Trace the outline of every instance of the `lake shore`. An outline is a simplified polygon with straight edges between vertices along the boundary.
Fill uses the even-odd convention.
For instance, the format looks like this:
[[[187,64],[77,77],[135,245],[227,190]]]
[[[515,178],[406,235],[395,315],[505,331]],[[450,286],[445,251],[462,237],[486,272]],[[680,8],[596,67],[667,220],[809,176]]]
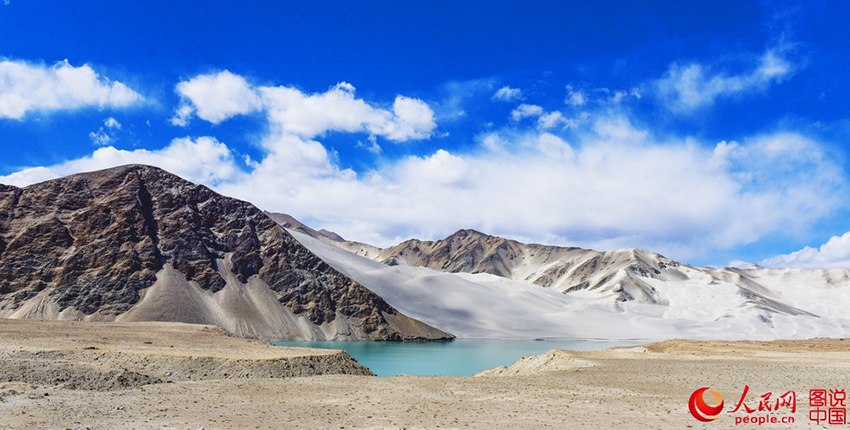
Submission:
[[[364,428],[673,428],[717,428],[734,424],[735,414],[724,413],[713,423],[700,423],[688,413],[688,398],[695,389],[707,386],[723,395],[728,410],[736,405],[745,385],[750,387],[746,404],[757,408],[759,396],[771,391],[775,398],[791,389],[798,394],[795,425],[774,425],[773,428],[821,428],[808,420],[808,394],[810,389],[850,389],[850,340],[829,339],[763,342],[702,342],[673,340],[646,345],[589,352],[556,351],[523,359],[511,366],[489,370],[475,377],[425,376],[378,377],[334,374],[304,377],[232,372],[241,361],[304,357],[322,357],[333,352],[310,350],[290,350],[229,336],[211,327],[153,323],[128,325],[0,320],[0,344],[5,382],[0,382],[0,429],[62,428],[89,429]],[[141,383],[126,387],[102,385],[82,389],[63,382],[36,379],[31,375],[55,373],[57,368],[84,367],[146,374],[123,362],[86,355],[111,353],[145,357],[141,362],[170,359],[191,361],[179,378]],[[202,378],[188,370],[215,358],[217,374]],[[43,367],[26,369],[25,358]]]

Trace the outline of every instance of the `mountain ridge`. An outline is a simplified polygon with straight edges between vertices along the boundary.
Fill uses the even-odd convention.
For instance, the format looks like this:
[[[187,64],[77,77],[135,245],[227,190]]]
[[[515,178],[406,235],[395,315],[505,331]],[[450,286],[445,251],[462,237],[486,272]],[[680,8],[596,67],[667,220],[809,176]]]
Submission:
[[[404,316],[370,290],[333,269],[250,203],[219,195],[205,186],[196,185],[154,166],[128,165],[99,171],[77,174],[20,188],[0,184],[0,317],[17,318],[115,320],[153,320],[215,324],[239,335],[269,339],[355,339],[388,340],[451,338],[448,334]]]
[[[443,239],[432,241],[410,239],[384,249],[353,241],[341,242],[330,241],[319,236],[313,236],[353,253],[386,264],[428,268],[447,273],[489,274],[517,281],[526,282],[575,297],[597,300],[607,304],[617,311],[628,311],[640,307],[646,312],[646,306],[669,306],[677,292],[671,290],[670,286],[698,283],[704,284],[700,289],[722,284],[732,287],[739,309],[731,309],[725,314],[752,313],[768,324],[776,314],[820,317],[817,313],[787,303],[760,280],[760,274],[767,270],[755,267],[745,268],[700,268],[677,262],[657,253],[641,249],[621,249],[605,251],[524,243],[491,235],[472,229],[461,229]],[[824,274],[823,282],[830,283],[832,278]]]
[[[640,281],[654,289],[659,300],[652,302],[636,297],[629,300],[618,300],[616,295],[584,290],[568,293],[486,273],[442,272],[429,268],[398,264],[393,266],[352,253],[336,244],[292,230],[294,237],[338,270],[366,285],[407,314],[463,338],[532,339],[595,339],[652,340],[677,338],[692,339],[747,339],[756,340],[823,337],[845,337],[850,331],[850,319],[845,317],[845,310],[850,304],[850,270],[810,271],[796,269],[780,270],[741,269],[733,271],[693,268],[683,265],[674,269],[680,278],[674,279],[667,276],[643,277]],[[611,282],[617,285],[620,280],[613,276]]]
[[[409,239],[397,245],[382,249],[348,241],[337,245],[355,253],[388,264],[401,264],[419,267],[428,267],[436,270],[453,273],[487,273],[516,280],[525,281],[561,292],[593,291],[600,289],[607,290],[621,301],[627,301],[639,296],[653,302],[657,300],[651,288],[640,283],[638,276],[660,275],[662,270],[683,265],[659,254],[643,249],[621,249],[609,251],[598,251],[574,247],[566,247],[536,244],[525,244],[518,241],[491,235],[472,229],[461,229],[443,239],[432,241]],[[593,276],[613,268],[625,268],[626,278],[620,288],[607,286],[610,280],[603,276]]]

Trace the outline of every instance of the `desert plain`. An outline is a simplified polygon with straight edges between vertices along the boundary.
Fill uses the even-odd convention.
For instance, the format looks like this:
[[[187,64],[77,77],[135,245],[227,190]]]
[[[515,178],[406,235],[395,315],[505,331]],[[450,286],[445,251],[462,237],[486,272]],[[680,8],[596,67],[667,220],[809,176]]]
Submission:
[[[508,367],[489,369],[473,377],[441,376],[376,377],[345,354],[327,350],[276,347],[266,343],[234,337],[215,327],[169,323],[100,323],[0,320],[0,429],[384,429],[551,428],[555,429],[606,428],[643,429],[701,428],[842,428],[809,420],[809,389],[850,390],[850,339],[781,340],[768,342],[671,340],[644,345],[592,352],[554,351],[543,355],[526,357]],[[698,422],[688,411],[688,399],[696,389],[706,387],[723,395],[726,410],[712,422]],[[772,411],[757,411],[764,394],[771,393],[770,404],[790,390],[796,394],[796,412],[784,406]],[[794,424],[735,424],[736,417],[767,415],[794,418]],[[736,406],[746,386],[750,387],[744,403],[756,413],[728,412]]]

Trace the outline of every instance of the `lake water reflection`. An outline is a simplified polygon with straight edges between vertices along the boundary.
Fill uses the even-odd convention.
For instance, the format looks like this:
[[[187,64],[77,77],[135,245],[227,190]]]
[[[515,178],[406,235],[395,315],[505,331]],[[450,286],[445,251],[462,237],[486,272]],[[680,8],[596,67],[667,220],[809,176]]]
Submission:
[[[488,368],[504,365],[509,365],[523,356],[542,354],[554,349],[565,349],[582,351],[599,350],[615,346],[628,346],[642,344],[648,341],[559,340],[503,340],[481,339],[456,339],[448,342],[357,342],[301,341],[273,342],[275,345],[307,347],[345,350],[361,364],[367,367],[380,376],[393,376],[401,374],[416,375],[448,375],[469,376]]]

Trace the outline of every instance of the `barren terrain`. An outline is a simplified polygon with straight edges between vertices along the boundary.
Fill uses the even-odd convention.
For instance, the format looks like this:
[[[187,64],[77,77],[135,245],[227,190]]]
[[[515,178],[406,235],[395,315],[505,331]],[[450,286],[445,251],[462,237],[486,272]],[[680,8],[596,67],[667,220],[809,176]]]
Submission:
[[[707,386],[723,395],[727,410],[735,407],[746,384],[750,387],[746,404],[757,409],[761,395],[771,391],[774,398],[792,389],[798,396],[796,414],[783,409],[778,416],[794,416],[796,424],[769,424],[760,428],[823,428],[808,420],[808,393],[810,389],[850,389],[850,340],[830,339],[763,342],[719,342],[667,341],[650,345],[593,352],[554,351],[541,356],[525,358],[512,366],[490,370],[475,377],[381,377],[334,374],[293,378],[281,371],[275,374],[257,363],[286,359],[307,376],[306,369],[326,366],[323,373],[338,371],[359,372],[346,356],[330,351],[282,348],[228,336],[213,327],[170,324],[105,324],[0,320],[0,381],[0,418],[1,429],[142,429],[423,428],[719,428],[733,427],[735,417],[744,415],[723,412],[716,422],[698,423],[687,411],[688,398],[695,389]],[[35,375],[86,366],[104,371],[133,372],[160,380],[80,386]],[[29,358],[42,367],[27,375],[11,370]],[[314,361],[296,367],[292,362],[300,359]]]

